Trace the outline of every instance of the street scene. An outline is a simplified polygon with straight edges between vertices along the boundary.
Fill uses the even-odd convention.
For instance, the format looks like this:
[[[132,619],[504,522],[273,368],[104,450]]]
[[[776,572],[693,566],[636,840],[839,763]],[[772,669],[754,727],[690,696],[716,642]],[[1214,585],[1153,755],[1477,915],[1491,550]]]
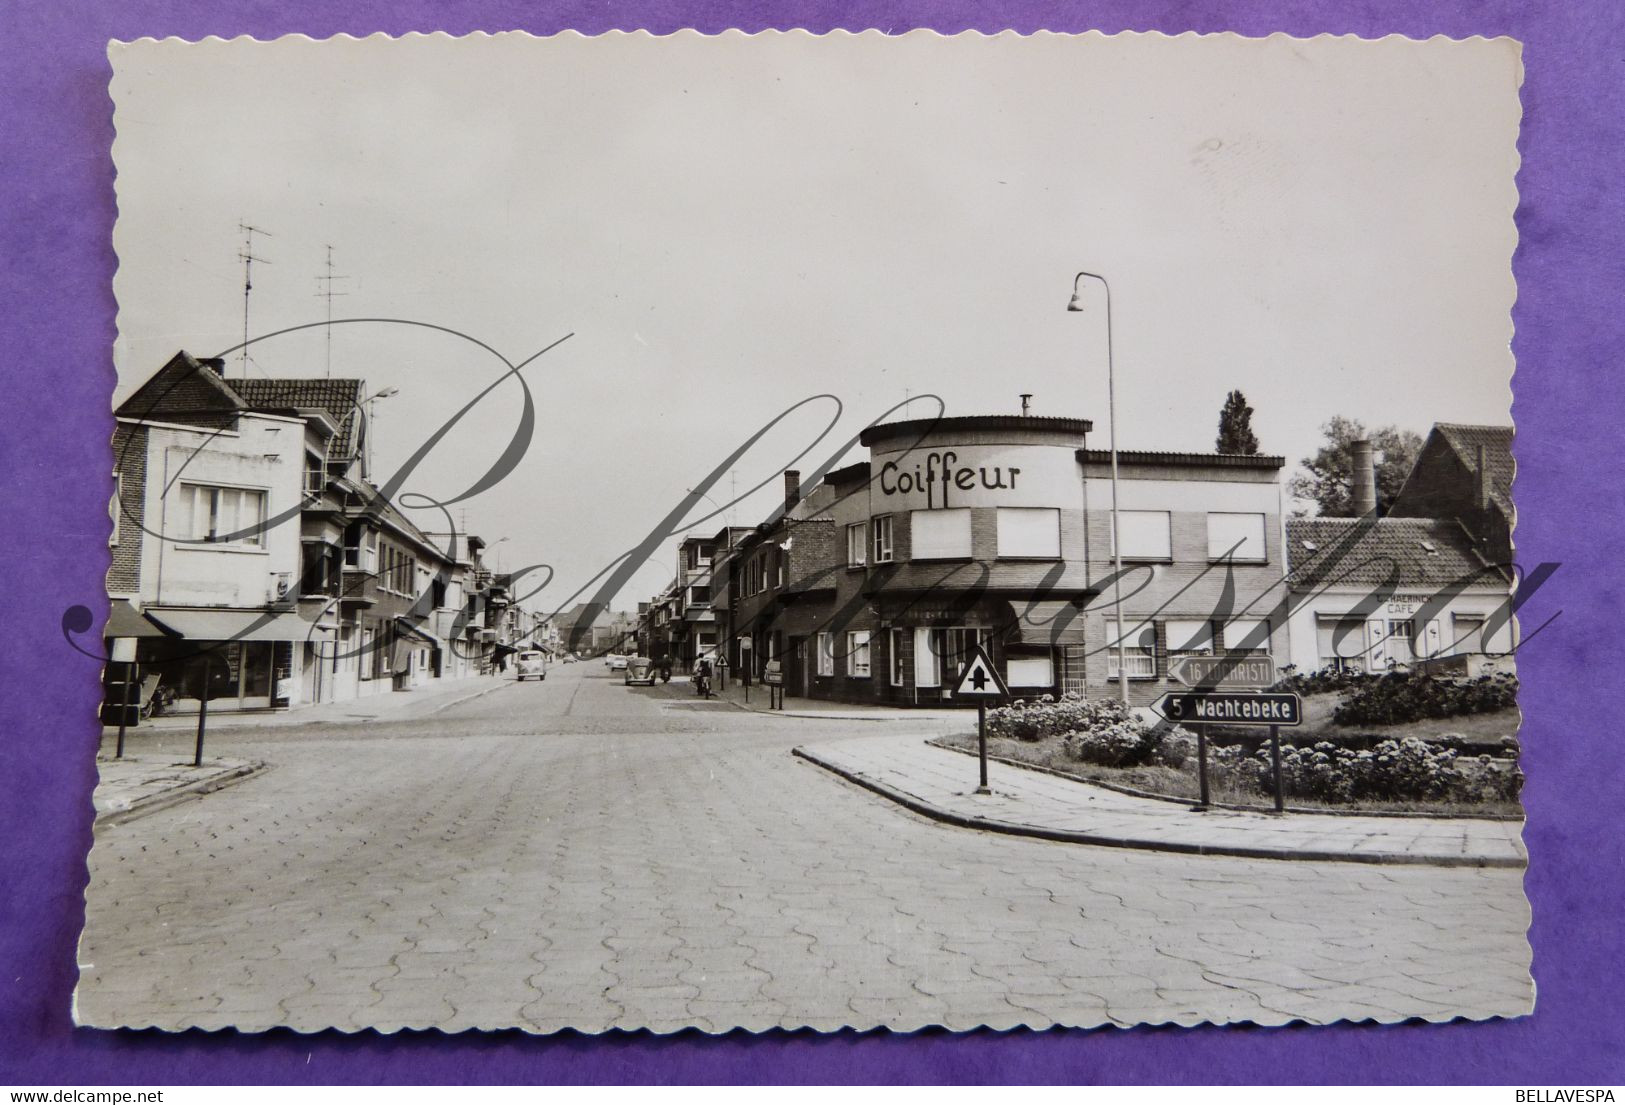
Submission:
[[[774,35],[114,43],[119,333],[112,360],[107,608],[63,615],[73,662],[97,666],[95,823],[73,1014],[92,1028],[733,1032],[1488,1020],[1532,1011],[1518,650],[1536,635],[1513,615],[1545,577],[1516,563],[1510,325],[1518,55],[1504,43],[1338,42]]]
[[[791,748],[924,738],[944,722],[766,715],[720,700],[698,700],[687,682],[633,689],[601,664],[575,664],[541,682],[507,683],[426,719],[225,729],[214,739],[219,755],[273,765],[224,790],[97,832],[77,1016],[93,1026],[372,1028],[682,1029],[1064,1025],[1476,1017],[1513,1013],[1529,1007],[1527,916],[1517,869],[1250,860],[1088,847],[949,827],[907,811],[789,754]],[[141,754],[160,755],[153,742],[188,748],[187,731],[143,734]]]

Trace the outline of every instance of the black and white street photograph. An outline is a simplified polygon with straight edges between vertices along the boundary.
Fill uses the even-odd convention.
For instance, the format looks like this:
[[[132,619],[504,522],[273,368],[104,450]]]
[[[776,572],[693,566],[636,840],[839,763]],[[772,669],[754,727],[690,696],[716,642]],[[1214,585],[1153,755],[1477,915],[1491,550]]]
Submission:
[[[1517,613],[1511,351],[1522,53],[1511,39],[791,32],[117,40],[108,46],[117,221],[106,624],[75,645],[102,663],[95,815],[72,1016],[93,1028],[706,1033],[1492,1021],[1534,1011],[1520,757]]]

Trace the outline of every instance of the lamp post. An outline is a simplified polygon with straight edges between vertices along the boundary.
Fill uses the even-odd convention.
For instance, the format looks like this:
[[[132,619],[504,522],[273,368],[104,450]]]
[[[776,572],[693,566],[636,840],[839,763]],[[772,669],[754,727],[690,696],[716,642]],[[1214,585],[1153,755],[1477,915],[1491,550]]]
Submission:
[[[1113,588],[1116,619],[1120,698],[1126,707],[1129,700],[1121,589],[1122,563],[1118,484],[1118,455],[1116,438],[1114,365],[1113,361],[1110,287],[1105,277],[1091,272],[1079,272],[1075,278],[1073,294],[1067,311],[1080,312],[1085,311],[1080,284],[1086,278],[1098,281],[1105,291],[1108,381],[1109,449],[1110,453],[1111,485],[1112,545],[1114,573]]]
[[[376,391],[360,402],[365,408],[365,419],[366,429],[364,441],[365,451],[363,458],[363,474],[370,479],[372,467],[372,426],[375,416],[375,402],[380,399],[387,399],[399,393],[399,387],[389,386]]]

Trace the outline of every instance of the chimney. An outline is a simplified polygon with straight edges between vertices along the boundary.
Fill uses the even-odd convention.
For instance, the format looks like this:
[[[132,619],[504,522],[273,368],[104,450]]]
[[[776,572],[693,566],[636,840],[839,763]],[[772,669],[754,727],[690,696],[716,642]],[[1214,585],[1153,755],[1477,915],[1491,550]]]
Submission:
[[[1030,402],[1032,398],[1032,393],[1020,393],[1021,409],[1021,413],[1024,418],[1030,415]]]
[[[801,499],[800,474],[798,470],[784,470],[784,512],[787,516],[799,503]]]
[[[1477,486],[1478,510],[1483,511],[1488,509],[1492,500],[1492,484],[1487,462],[1487,450],[1485,445],[1481,443],[1476,446]]]
[[[200,358],[199,363],[215,372],[215,373],[223,378],[225,370],[225,362],[224,358],[218,357]]]
[[[1377,503],[1375,467],[1372,444],[1369,439],[1360,439],[1352,443],[1352,501],[1353,513],[1357,518],[1375,514]]]

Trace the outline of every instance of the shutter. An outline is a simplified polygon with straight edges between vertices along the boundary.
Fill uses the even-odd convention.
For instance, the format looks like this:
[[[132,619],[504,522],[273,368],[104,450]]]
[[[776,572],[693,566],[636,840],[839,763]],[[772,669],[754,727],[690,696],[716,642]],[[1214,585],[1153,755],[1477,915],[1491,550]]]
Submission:
[[[1425,659],[1439,656],[1442,650],[1442,643],[1440,623],[1436,620],[1429,620],[1425,625],[1425,634],[1418,650],[1419,657]]]
[[[1386,623],[1381,620],[1370,620],[1367,624],[1367,652],[1366,667],[1368,671],[1380,673],[1387,671],[1389,652],[1386,637]]]

